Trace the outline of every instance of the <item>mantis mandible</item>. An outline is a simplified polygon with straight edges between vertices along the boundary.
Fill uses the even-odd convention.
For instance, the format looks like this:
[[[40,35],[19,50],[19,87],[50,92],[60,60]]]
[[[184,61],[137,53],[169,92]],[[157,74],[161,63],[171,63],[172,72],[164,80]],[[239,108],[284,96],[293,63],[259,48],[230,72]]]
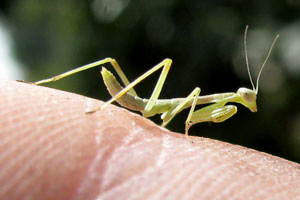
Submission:
[[[190,108],[188,116],[185,122],[185,135],[188,139],[188,134],[189,128],[195,124],[202,122],[213,122],[217,123],[225,121],[234,115],[237,111],[237,107],[233,105],[226,105],[232,102],[241,104],[247,108],[252,112],[257,112],[256,100],[258,92],[259,79],[275,43],[279,36],[279,34],[275,37],[259,72],[255,87],[254,85],[250,71],[247,53],[247,46],[246,41],[248,26],[246,26],[244,37],[244,46],[246,61],[247,72],[253,89],[244,88],[244,87],[238,89],[236,93],[231,92],[200,96],[201,89],[197,87],[185,98],[162,99],[158,99],[167,75],[172,63],[172,60],[168,58],[159,63],[132,82],[130,83],[115,59],[107,58],[82,66],[53,77],[35,82],[33,83],[37,85],[44,83],[52,82],[82,71],[107,63],[111,64],[119,76],[125,86],[124,89],[116,79],[112,73],[102,66],[101,74],[105,84],[112,98],[100,107],[86,113],[90,114],[103,109],[109,104],[116,101],[121,105],[129,109],[141,112],[144,117],[150,117],[157,114],[161,114],[162,126],[166,126],[178,113],[185,109]],[[143,80],[162,67],[162,71],[154,89],[149,99],[143,99],[139,97],[134,89],[134,87]],[[203,105],[205,104],[210,104],[197,110],[195,110],[196,105]]]

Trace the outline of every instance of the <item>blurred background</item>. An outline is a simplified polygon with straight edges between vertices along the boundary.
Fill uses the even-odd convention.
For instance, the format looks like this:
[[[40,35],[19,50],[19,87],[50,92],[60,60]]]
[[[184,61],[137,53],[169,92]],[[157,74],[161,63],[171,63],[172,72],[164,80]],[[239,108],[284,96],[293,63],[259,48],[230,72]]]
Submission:
[[[204,0],[200,1],[194,0],[187,1],[181,0],[98,0],[74,1],[54,0],[49,1],[29,0],[10,0],[0,2],[0,77],[10,79],[21,79],[32,81],[48,78],[79,66],[107,57],[113,57],[117,60],[131,81],[153,66],[168,57],[174,61],[161,94],[160,98],[186,97],[197,85],[202,89],[201,95],[226,92],[235,92],[240,87],[252,88],[247,74],[243,46],[243,36],[246,25],[249,25],[247,44],[251,71],[255,81],[259,70],[276,34],[281,34],[275,46],[261,78],[257,103],[258,113],[251,113],[248,109],[238,105],[238,113],[223,123],[217,124],[209,123],[197,124],[190,129],[190,135],[207,137],[248,147],[282,157],[300,163],[300,1],[294,0],[272,1],[273,0],[257,1],[228,0],[218,1]],[[100,75],[100,68],[95,68],[47,85],[48,86],[107,101],[110,97]],[[159,72],[135,87],[140,97],[149,98],[159,75]],[[167,128],[173,131],[184,132],[184,122],[189,111],[185,111],[176,116]],[[152,119],[156,122],[161,123],[159,116]]]

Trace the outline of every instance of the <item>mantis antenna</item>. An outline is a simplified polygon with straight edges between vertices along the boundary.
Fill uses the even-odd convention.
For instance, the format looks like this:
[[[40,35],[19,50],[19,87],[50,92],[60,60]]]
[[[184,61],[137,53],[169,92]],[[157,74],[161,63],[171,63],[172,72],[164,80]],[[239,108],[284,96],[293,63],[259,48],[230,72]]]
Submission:
[[[248,58],[247,47],[247,43],[246,41],[247,37],[248,25],[246,25],[244,36],[244,46],[245,54],[246,64],[248,75],[254,92],[256,90],[254,85],[250,71]]]
[[[258,74],[256,85],[256,88],[254,85],[252,77],[250,71],[248,58],[247,49],[247,43],[246,41],[248,26],[247,24],[245,31],[244,36],[244,46],[245,50],[246,64],[248,75],[250,79],[251,84],[253,88],[253,92],[254,90],[257,95],[258,92],[259,80],[262,72],[265,66],[265,65],[269,58],[272,50],[276,42],[279,37],[277,34],[273,41],[265,59],[260,70]]]

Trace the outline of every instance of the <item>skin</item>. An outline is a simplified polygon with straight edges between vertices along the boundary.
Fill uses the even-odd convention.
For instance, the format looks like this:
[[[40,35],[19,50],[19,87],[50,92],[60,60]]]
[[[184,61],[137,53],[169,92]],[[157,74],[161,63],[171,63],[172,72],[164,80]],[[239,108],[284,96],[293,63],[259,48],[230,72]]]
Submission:
[[[199,138],[191,137],[194,143],[187,141],[183,134],[171,132],[138,115],[116,106],[110,105],[103,110],[89,115],[84,113],[88,110],[103,104],[103,102],[78,95],[47,88],[13,81],[0,80],[0,199],[65,199],[166,199],[293,199],[300,198],[300,165],[271,155],[243,147],[205,138]]]

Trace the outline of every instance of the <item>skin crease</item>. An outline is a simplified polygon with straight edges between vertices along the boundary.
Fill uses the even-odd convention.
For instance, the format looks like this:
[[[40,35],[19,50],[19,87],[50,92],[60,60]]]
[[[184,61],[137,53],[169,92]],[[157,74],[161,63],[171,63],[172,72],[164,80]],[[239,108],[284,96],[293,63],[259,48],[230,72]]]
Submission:
[[[162,128],[151,121],[117,106],[110,105],[101,111],[88,115],[84,113],[102,104],[100,101],[74,94],[25,83],[5,80],[0,80],[0,199],[53,199],[57,200],[80,199],[88,200],[93,199],[300,199],[300,165],[271,155],[246,148],[206,138],[192,137],[194,144],[187,141],[182,134],[174,133]]]

